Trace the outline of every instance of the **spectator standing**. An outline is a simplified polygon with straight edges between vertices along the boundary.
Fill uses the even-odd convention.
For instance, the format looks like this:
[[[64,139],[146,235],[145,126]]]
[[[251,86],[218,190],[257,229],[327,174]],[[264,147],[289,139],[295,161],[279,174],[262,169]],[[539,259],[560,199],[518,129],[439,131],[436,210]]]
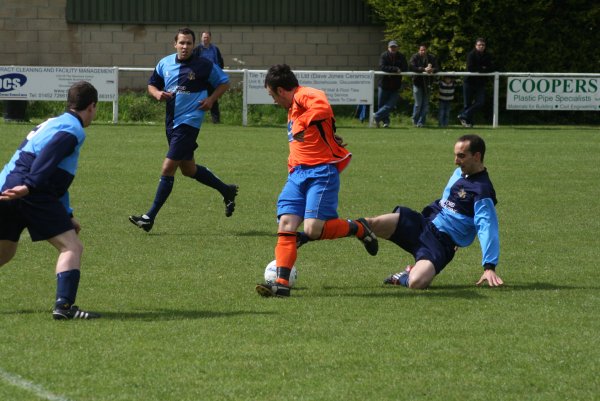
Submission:
[[[487,78],[483,76],[467,76],[464,80],[463,88],[464,108],[458,116],[459,120],[463,126],[469,128],[473,127],[474,117],[475,112],[481,109],[485,102],[485,86]],[[491,55],[486,50],[486,41],[482,38],[476,39],[475,47],[467,56],[467,71],[475,73],[488,73],[493,71],[493,63]]]
[[[386,75],[381,78],[378,87],[378,109],[374,116],[378,128],[382,122],[384,128],[388,128],[390,124],[390,114],[395,108],[399,98],[399,91],[402,87],[402,76],[392,76]],[[398,43],[393,40],[388,43],[388,50],[382,53],[380,57],[379,67],[383,72],[392,73],[406,72],[408,68],[406,57],[398,51]]]
[[[412,119],[413,125],[419,128],[424,127],[429,107],[429,98],[432,79],[430,75],[436,73],[439,69],[436,57],[428,53],[428,48],[426,44],[421,44],[417,53],[411,56],[409,67],[410,71],[420,74],[412,77],[413,85],[413,91],[414,103]]]
[[[194,49],[194,53],[209,60],[220,67],[222,69],[224,66],[224,62],[219,48],[211,43],[212,39],[212,35],[210,31],[203,31],[201,38],[201,43]],[[211,121],[216,124],[220,123],[220,112],[218,100],[216,100],[213,105],[210,111],[211,113]],[[208,96],[212,95],[214,88],[211,86],[208,91]]]
[[[439,127],[447,127],[449,122],[449,116],[452,102],[454,99],[455,87],[455,83],[454,79],[450,76],[443,76],[440,80],[438,84],[439,88],[439,113],[438,117]]]

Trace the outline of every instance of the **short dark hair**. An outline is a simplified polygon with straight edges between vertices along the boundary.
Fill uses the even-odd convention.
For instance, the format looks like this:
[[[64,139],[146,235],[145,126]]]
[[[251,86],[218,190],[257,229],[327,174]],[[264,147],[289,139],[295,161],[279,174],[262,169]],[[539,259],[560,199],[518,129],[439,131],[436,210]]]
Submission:
[[[174,38],[174,41],[177,42],[178,38],[178,37],[180,34],[185,35],[191,35],[193,39],[193,43],[195,43],[195,35],[194,31],[189,28],[185,27],[186,28],[180,28]]]
[[[484,38],[480,37],[476,39],[475,43],[483,42],[481,43],[486,44],[486,40]]]
[[[86,81],[78,81],[71,86],[68,92],[67,105],[68,109],[79,111],[85,110],[89,105],[98,102],[98,93],[95,87],[90,83]]]
[[[270,67],[265,78],[265,88],[269,87],[271,90],[276,91],[279,86],[289,91],[299,86],[298,80],[292,71],[290,67],[286,64],[278,64]]]
[[[486,150],[486,146],[484,140],[479,136],[475,134],[468,134],[460,137],[456,142],[464,142],[469,141],[469,151],[473,154],[479,152],[481,155],[481,161],[483,162]]]

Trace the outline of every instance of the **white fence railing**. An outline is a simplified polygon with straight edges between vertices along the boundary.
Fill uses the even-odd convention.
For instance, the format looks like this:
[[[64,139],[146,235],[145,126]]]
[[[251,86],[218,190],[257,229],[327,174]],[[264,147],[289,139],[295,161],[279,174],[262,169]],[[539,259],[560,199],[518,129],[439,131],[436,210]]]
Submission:
[[[369,126],[373,126],[374,118],[373,119],[375,101],[374,95],[377,84],[376,76],[387,75],[413,76],[422,75],[410,72],[391,74],[373,70],[369,71],[295,71],[301,85],[313,86],[324,90],[328,95],[332,104],[362,104],[370,106]],[[475,73],[463,72],[442,72],[431,75],[440,76],[466,77],[471,76],[486,76],[493,77],[493,108],[492,127],[497,128],[499,124],[500,77],[518,77],[575,78],[597,78],[596,92],[591,95],[595,110],[600,111],[600,80],[600,73],[537,73],[515,72]],[[233,76],[240,75],[243,83],[243,94],[242,117],[243,125],[247,126],[248,104],[271,104],[272,101],[263,88],[264,76],[267,70],[243,70],[225,70],[225,72]],[[118,67],[119,71],[139,71],[152,72],[153,68],[140,68]],[[117,123],[118,113],[118,100],[113,105],[113,122]],[[365,80],[369,81],[368,85],[364,85]]]
[[[493,112],[492,125],[495,129],[499,124],[500,77],[507,77],[507,109],[524,110],[589,110],[600,111],[600,73],[535,73],[513,72],[476,73],[462,72],[440,72],[431,76],[451,76],[455,77],[486,76],[493,78]],[[75,81],[86,80],[91,82],[99,89],[99,101],[111,101],[113,105],[113,123],[118,123],[118,93],[120,72],[144,72],[150,74],[154,68],[136,67],[71,67],[49,66],[0,66],[0,100],[46,100],[65,101],[68,87]],[[417,76],[423,75],[410,72],[391,74],[378,71],[306,71],[296,70],[295,72],[301,85],[316,87],[326,92],[331,104],[360,105],[370,105],[369,125],[373,126],[373,118],[375,101],[374,96],[378,76],[384,75]],[[247,126],[248,104],[272,104],[271,99],[264,88],[264,77],[267,70],[242,70],[224,70],[232,77],[238,76],[242,83],[243,91],[242,119],[243,125]]]

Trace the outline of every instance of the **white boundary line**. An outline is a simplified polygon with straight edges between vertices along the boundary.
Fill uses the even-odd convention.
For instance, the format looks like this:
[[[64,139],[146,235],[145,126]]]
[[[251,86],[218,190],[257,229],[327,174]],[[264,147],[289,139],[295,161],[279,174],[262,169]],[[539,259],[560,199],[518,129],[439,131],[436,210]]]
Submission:
[[[10,373],[0,368],[0,379],[6,382],[11,385],[30,392],[45,400],[52,401],[69,401],[68,399],[51,393],[39,385],[25,379],[18,375]]]

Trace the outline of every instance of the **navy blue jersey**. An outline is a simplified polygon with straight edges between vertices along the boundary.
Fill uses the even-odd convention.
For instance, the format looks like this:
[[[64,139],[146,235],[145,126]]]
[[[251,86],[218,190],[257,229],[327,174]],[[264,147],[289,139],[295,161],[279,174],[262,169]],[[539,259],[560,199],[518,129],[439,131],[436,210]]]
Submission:
[[[149,80],[148,84],[161,90],[175,94],[172,98],[166,102],[166,129],[175,128],[183,123],[199,129],[205,112],[199,109],[199,102],[208,96],[207,91],[209,85],[215,88],[220,85],[229,83],[229,78],[220,67],[206,59],[194,54],[187,60],[179,61],[175,53],[160,60]]]
[[[195,54],[200,56],[209,60],[223,69],[224,63],[222,56],[218,47],[211,44],[207,47],[205,47],[201,44],[195,48],[194,51]]]
[[[425,216],[433,220],[433,224],[441,231],[448,234],[458,246],[465,247],[473,243],[476,234],[478,236],[482,251],[482,265],[489,263],[497,266],[499,257],[499,237],[498,222],[495,207],[497,201],[495,191],[486,170],[479,173],[468,176],[461,174],[461,169],[457,168],[448,182],[441,199],[426,208],[424,212]]]
[[[29,133],[9,162],[0,173],[0,192],[21,185],[26,185],[30,191],[30,196],[40,196],[47,195],[60,198],[68,212],[73,212],[69,204],[68,189],[72,182],[76,173],[80,149],[85,139],[85,134],[82,122],[76,114],[67,112],[60,116],[49,119],[39,125]]]

